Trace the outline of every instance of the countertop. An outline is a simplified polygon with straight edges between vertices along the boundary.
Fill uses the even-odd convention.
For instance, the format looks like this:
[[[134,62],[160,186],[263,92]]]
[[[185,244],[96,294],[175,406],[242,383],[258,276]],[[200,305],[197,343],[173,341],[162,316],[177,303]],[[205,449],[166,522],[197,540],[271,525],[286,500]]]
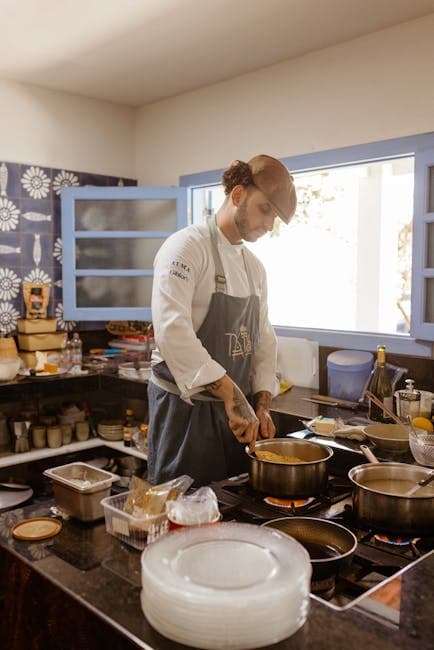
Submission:
[[[95,648],[99,640],[104,639],[106,648],[151,648],[155,650],[180,650],[186,647],[162,637],[147,622],[140,608],[140,552],[127,546],[106,532],[104,520],[91,524],[84,524],[72,519],[64,523],[62,531],[54,538],[38,542],[17,541],[12,537],[11,529],[15,522],[29,517],[50,515],[51,499],[45,499],[27,506],[0,514],[0,556],[7,587],[14,583],[15,591],[6,597],[0,633],[3,637],[2,647],[47,649],[52,647]],[[362,598],[358,606],[344,611],[335,611],[321,602],[311,598],[310,612],[306,624],[291,638],[272,646],[275,650],[312,648],[316,649],[367,648],[374,650],[432,650],[434,643],[434,553],[430,553],[405,571],[394,582],[394,603],[380,605],[379,613],[372,614]],[[91,628],[93,637],[86,641],[76,636],[80,610],[87,613],[93,623]],[[36,631],[36,621],[43,627],[48,620],[48,640],[63,630],[69,634],[68,646],[60,646],[44,639],[43,631]],[[24,631],[38,638],[32,645],[20,645],[17,621],[31,621],[32,629]],[[48,584],[62,597],[57,596],[53,615],[53,604],[47,605]],[[25,599],[26,615],[20,619],[18,605],[13,603],[13,597]],[[39,596],[31,595],[30,584],[37,584],[38,580],[45,580]],[[20,571],[25,577],[18,582]],[[13,636],[15,644],[9,645]],[[37,608],[33,613],[32,602]],[[105,631],[100,633],[101,624]]]

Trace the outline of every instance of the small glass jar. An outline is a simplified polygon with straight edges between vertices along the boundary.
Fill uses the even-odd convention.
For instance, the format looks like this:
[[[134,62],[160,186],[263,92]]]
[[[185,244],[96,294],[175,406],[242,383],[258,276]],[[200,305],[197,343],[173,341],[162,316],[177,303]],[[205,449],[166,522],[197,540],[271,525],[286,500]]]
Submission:
[[[32,440],[32,444],[35,449],[45,448],[47,443],[47,436],[46,427],[42,425],[33,425],[31,430]]]
[[[76,422],[75,429],[75,433],[77,441],[84,441],[88,439],[89,435],[89,422],[87,421],[82,421],[80,422]]]
[[[71,443],[72,439],[72,425],[70,424],[63,424],[59,427],[61,428],[62,444],[62,445],[66,445]]]
[[[60,426],[56,425],[47,427],[47,443],[49,448],[56,448],[61,447],[62,443],[62,434]]]

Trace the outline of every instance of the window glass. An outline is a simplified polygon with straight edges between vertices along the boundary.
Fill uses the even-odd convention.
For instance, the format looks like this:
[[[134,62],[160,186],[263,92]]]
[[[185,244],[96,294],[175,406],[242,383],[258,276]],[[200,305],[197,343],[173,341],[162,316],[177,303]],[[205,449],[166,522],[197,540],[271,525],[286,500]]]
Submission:
[[[176,230],[177,222],[177,204],[176,199],[136,199],[120,200],[88,199],[84,200],[76,199],[75,204],[75,229],[92,231],[117,230],[126,231],[130,230],[171,231]]]
[[[76,300],[77,308],[90,307],[94,307],[98,308],[105,307],[146,307],[151,303],[152,289],[152,282],[153,278],[149,276],[121,276],[117,277],[97,276],[89,276],[85,277],[77,277],[76,284]]]
[[[109,238],[76,238],[75,243],[76,269],[152,269],[155,256],[165,239],[161,238],[117,238],[113,239]]]
[[[325,170],[295,174],[298,202],[296,214],[288,226],[277,219],[273,232],[248,245],[263,262],[267,270],[270,318],[273,325],[390,334],[408,334],[410,325],[412,225],[413,209],[414,156],[384,161],[338,167]],[[194,222],[199,222],[218,208],[224,197],[221,186],[194,189],[193,204],[196,208],[193,215]]]

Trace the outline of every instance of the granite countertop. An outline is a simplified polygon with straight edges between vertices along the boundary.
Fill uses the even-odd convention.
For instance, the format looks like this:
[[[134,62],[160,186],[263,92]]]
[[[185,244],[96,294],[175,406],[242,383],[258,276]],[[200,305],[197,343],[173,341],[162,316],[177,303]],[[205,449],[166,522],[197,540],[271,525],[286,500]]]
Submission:
[[[3,567],[10,560],[43,577],[63,593],[64,599],[71,598],[98,620],[121,636],[125,643],[115,647],[152,648],[156,650],[180,650],[186,647],[169,640],[159,634],[148,624],[141,610],[139,597],[141,585],[140,568],[140,552],[127,546],[106,532],[104,520],[91,524],[85,524],[71,519],[64,522],[62,530],[55,538],[37,542],[18,541],[12,537],[11,528],[16,522],[25,518],[50,515],[51,499],[47,499],[0,514],[0,542]],[[434,644],[434,553],[430,553],[394,580],[394,596],[392,604],[381,603],[372,615],[372,608],[364,606],[364,598],[357,607],[342,611],[335,611],[318,600],[312,599],[308,621],[292,638],[272,646],[275,650],[312,648],[316,650],[345,648],[349,646],[355,649],[369,647],[375,650],[431,650]],[[7,594],[7,598],[13,598],[14,594]]]

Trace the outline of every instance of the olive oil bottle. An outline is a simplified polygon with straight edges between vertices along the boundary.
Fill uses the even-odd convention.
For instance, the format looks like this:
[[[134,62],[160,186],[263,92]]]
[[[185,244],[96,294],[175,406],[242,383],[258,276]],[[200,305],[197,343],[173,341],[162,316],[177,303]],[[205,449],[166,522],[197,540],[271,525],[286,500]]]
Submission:
[[[377,359],[375,367],[369,387],[370,392],[381,401],[391,411],[393,411],[393,398],[391,382],[386,367],[386,350],[384,344],[377,346]],[[371,420],[387,423],[391,422],[390,418],[381,407],[370,401],[368,415]]]

